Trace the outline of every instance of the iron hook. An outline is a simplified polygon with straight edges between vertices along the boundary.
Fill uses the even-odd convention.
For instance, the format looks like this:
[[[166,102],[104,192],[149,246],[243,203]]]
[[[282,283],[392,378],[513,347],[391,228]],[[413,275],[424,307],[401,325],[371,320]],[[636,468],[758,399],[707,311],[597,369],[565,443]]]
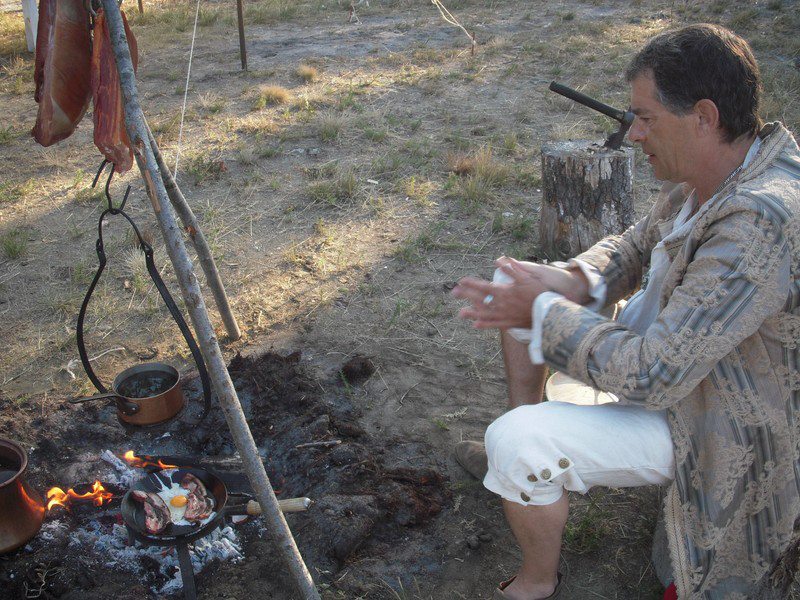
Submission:
[[[123,210],[128,198],[131,188],[130,184],[127,186],[120,206],[115,208],[110,194],[110,184],[115,172],[115,163],[109,163],[108,159],[104,159],[101,164],[94,179],[91,187],[95,187],[103,170],[107,164],[112,164],[111,168],[105,184],[105,194],[108,205],[108,209],[111,214],[117,214]]]

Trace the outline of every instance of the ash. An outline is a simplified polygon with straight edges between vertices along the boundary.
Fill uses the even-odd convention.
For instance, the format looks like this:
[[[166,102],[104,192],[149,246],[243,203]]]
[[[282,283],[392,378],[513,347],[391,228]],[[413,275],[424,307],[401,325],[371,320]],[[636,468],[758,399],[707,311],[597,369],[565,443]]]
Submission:
[[[143,476],[142,471],[132,468],[110,451],[106,449],[100,453],[99,457],[104,461],[110,464],[113,468],[106,480],[107,482],[118,485],[125,488],[130,488],[132,484]]]
[[[174,548],[153,546],[129,545],[127,531],[124,526],[116,523],[109,527],[96,520],[92,520],[72,532],[62,521],[50,521],[43,526],[40,537],[50,542],[69,537],[68,547],[72,550],[93,555],[104,567],[126,571],[141,577],[153,576],[152,568],[144,565],[158,565],[157,581],[150,587],[153,594],[166,595],[182,592],[182,584],[177,553]],[[190,553],[194,574],[200,573],[213,559],[237,564],[243,560],[242,547],[236,533],[229,525],[221,529],[217,528],[207,536],[190,544]]]

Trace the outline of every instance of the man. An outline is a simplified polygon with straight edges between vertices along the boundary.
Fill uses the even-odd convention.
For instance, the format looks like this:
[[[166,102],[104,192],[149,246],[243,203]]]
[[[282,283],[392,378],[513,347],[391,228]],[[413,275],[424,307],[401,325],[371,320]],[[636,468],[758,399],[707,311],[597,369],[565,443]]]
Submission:
[[[657,36],[634,58],[626,74],[631,87],[631,110],[637,115],[629,134],[631,141],[640,144],[658,178],[666,182],[647,217],[620,236],[606,238],[563,268],[500,259],[494,283],[466,277],[454,289],[455,296],[471,301],[459,314],[479,327],[500,329],[512,410],[495,421],[486,432],[486,450],[473,442],[459,445],[456,457],[474,473],[489,467],[483,484],[502,496],[507,519],[522,551],[522,564],[516,576],[496,589],[495,597],[522,600],[557,597],[562,583],[556,568],[569,504],[564,489],[584,492],[593,485],[626,486],[669,483],[663,511],[678,598],[744,599],[794,538],[793,526],[800,510],[800,152],[791,134],[777,122],[762,127],[758,112],[761,83],[758,66],[746,41],[715,25],[695,25]],[[546,365],[616,396],[620,402],[591,407],[540,401]],[[586,305],[610,306],[642,286],[647,272],[645,287],[632,297],[616,322],[598,315]]]

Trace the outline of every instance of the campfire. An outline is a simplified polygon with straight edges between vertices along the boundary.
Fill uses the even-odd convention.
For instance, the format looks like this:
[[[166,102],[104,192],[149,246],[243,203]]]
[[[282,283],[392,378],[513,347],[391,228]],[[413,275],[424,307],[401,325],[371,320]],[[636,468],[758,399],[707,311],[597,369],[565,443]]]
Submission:
[[[93,484],[84,484],[76,486],[80,491],[70,487],[66,492],[60,487],[52,487],[46,492],[47,503],[46,507],[48,511],[58,506],[64,507],[68,511],[73,503],[90,504],[99,507],[111,501],[115,496],[101,481],[95,480]],[[132,449],[123,453],[121,457],[129,467],[143,469],[151,467],[160,470],[177,468],[177,465],[168,464],[157,458],[148,456],[137,456]],[[89,489],[82,493],[83,489]]]
[[[44,517],[39,533],[26,534],[27,548],[10,556],[5,578],[0,571],[0,590],[10,586],[10,596],[24,598],[28,592],[42,589],[56,599],[74,590],[125,597],[134,585],[146,596],[161,597],[173,594],[195,599],[200,584],[211,597],[227,591],[216,574],[236,574],[235,581],[271,586],[262,568],[279,569],[280,563],[261,541],[267,531],[261,511],[239,457],[223,432],[224,418],[219,413],[201,428],[178,428],[153,440],[149,432],[116,432],[104,425],[81,421],[68,427],[53,419],[53,425],[67,446],[63,456],[43,438],[36,449],[43,492],[51,487],[40,507]],[[274,486],[283,491],[278,501],[281,512],[306,511],[306,516],[286,517],[296,527],[305,556],[331,582],[358,549],[386,548],[385,542],[424,534],[418,526],[426,524],[447,500],[447,488],[430,467],[396,467],[398,455],[407,456],[408,450],[373,439],[360,428],[346,395],[335,405],[313,391],[312,379],[299,370],[295,359],[270,354],[232,364],[232,375],[250,402],[260,450]],[[184,496],[188,512],[192,491],[196,500],[213,500],[212,514],[202,520],[179,518]],[[146,524],[160,515],[166,523],[164,503],[170,516],[164,530]],[[354,579],[348,597],[362,596],[360,579]],[[96,446],[101,435],[115,445],[105,448]],[[190,473],[202,481],[206,494],[188,477]],[[150,502],[137,500],[134,491],[145,492]],[[205,569],[216,561],[216,570],[210,576]]]
[[[72,502],[90,502],[98,507],[111,500],[115,495],[107,490],[100,481],[96,480],[92,485],[91,490],[83,494],[79,494],[72,488],[65,492],[60,487],[53,487],[47,491],[46,496],[48,500],[46,509],[49,511],[56,506],[61,506],[69,510]]]
[[[170,469],[177,468],[177,465],[167,464],[160,460],[150,456],[137,457],[132,450],[129,450],[124,453],[122,458],[126,461],[129,466],[136,468],[157,467],[160,469]]]

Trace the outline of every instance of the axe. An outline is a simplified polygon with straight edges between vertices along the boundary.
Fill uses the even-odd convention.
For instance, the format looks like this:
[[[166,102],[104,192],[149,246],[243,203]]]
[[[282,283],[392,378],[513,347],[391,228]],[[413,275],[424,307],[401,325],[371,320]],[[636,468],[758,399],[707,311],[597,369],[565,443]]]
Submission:
[[[620,126],[619,130],[611,134],[605,142],[603,146],[614,150],[619,150],[626,134],[636,116],[629,110],[624,111],[614,108],[577,91],[554,81],[549,86],[550,90],[588,107],[604,114],[619,122]]]

